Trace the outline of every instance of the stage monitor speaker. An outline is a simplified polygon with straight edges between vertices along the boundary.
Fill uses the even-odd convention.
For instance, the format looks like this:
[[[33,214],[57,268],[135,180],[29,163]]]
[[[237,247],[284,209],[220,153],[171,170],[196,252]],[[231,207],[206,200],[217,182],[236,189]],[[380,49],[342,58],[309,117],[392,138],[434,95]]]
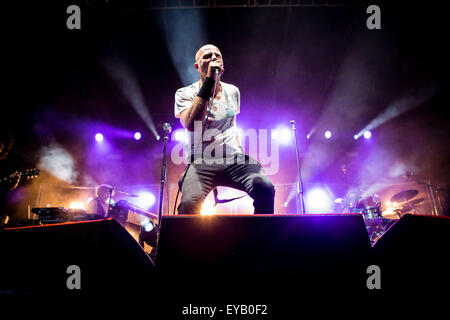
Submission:
[[[408,293],[419,292],[422,297],[430,297],[435,294],[438,288],[447,290],[450,283],[449,271],[450,267],[448,256],[450,241],[450,218],[424,215],[416,215],[406,214],[394,224],[387,231],[375,244],[373,248],[373,262],[380,266],[383,286],[385,290],[403,291]]]
[[[20,295],[54,295],[67,294],[72,295],[101,294],[106,293],[110,294],[128,292],[150,283],[154,268],[153,262],[128,232],[116,221],[112,219],[95,221],[64,223],[60,224],[18,228],[0,230],[0,247],[1,261],[0,268],[1,272],[0,291],[5,294]]]
[[[370,243],[362,216],[358,214],[306,215],[287,215],[189,216],[165,216],[162,221],[156,265],[157,270],[167,271],[224,272],[325,272],[338,272],[356,268],[360,270],[368,256],[370,249]]]

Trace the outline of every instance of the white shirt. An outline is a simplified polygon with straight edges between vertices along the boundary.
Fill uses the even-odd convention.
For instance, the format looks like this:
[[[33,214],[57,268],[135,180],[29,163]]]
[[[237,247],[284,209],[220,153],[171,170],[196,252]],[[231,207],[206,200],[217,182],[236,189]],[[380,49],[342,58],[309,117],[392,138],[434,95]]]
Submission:
[[[236,115],[240,112],[240,93],[238,88],[233,85],[221,82],[222,88],[222,94],[220,100],[214,100],[212,107],[207,109],[211,111],[207,114],[207,123],[203,135],[203,140],[201,137],[201,131],[186,131],[188,137],[185,147],[186,158],[189,163],[194,153],[196,159],[200,158],[207,159],[218,159],[231,158],[237,153],[241,153],[237,139]],[[200,89],[200,80],[188,86],[178,89],[175,95],[175,117],[180,118],[180,112],[191,106]],[[198,128],[202,128],[197,124]]]

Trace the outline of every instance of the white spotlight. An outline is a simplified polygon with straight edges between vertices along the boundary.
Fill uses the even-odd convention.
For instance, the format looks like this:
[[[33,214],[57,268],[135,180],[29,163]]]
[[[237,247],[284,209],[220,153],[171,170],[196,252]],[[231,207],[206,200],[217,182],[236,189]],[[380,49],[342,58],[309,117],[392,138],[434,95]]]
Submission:
[[[153,230],[154,228],[154,224],[149,219],[145,219],[142,223],[142,226],[146,232],[149,232]]]

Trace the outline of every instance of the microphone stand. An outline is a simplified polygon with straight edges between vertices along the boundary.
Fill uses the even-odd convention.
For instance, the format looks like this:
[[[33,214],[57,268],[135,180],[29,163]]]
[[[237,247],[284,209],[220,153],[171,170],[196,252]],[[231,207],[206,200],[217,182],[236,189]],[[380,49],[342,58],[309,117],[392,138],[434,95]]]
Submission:
[[[163,127],[164,131],[163,155],[161,171],[161,176],[160,195],[159,204],[158,221],[158,225],[153,227],[156,229],[156,247],[152,251],[149,258],[155,257],[157,253],[158,248],[161,225],[163,206],[164,190],[164,186],[167,174],[166,173],[166,155],[168,136],[170,132],[171,134],[172,129],[169,123],[164,123]],[[143,227],[141,227],[139,234],[139,244],[144,248],[143,231]]]
[[[170,124],[166,123],[163,125],[164,133],[163,154],[161,173],[160,197],[159,207],[158,222],[159,227],[160,225],[162,216],[163,206],[164,190],[164,186],[167,174],[166,173],[166,158],[167,142],[169,138],[169,134],[172,130]]]
[[[301,174],[300,162],[299,149],[297,139],[296,129],[294,120],[291,120],[290,123],[292,125],[292,129],[295,142],[296,150],[297,171],[298,171],[297,192],[297,213],[300,213],[305,214],[306,212],[304,202],[304,198],[303,196],[304,192]]]

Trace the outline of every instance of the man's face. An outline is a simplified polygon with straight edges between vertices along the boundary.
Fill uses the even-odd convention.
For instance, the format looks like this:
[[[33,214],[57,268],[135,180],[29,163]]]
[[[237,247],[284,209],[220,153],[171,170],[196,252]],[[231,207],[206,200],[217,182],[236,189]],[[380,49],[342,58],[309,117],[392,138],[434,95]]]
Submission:
[[[220,67],[223,71],[223,64],[222,55],[219,49],[212,45],[205,45],[199,49],[196,55],[196,61],[194,65],[197,70],[199,71],[202,76],[206,76],[208,71],[208,67],[211,62],[218,62],[220,65]]]
[[[101,200],[101,201],[105,202],[109,199],[110,191],[109,189],[104,188],[100,188],[98,192],[98,196]]]

